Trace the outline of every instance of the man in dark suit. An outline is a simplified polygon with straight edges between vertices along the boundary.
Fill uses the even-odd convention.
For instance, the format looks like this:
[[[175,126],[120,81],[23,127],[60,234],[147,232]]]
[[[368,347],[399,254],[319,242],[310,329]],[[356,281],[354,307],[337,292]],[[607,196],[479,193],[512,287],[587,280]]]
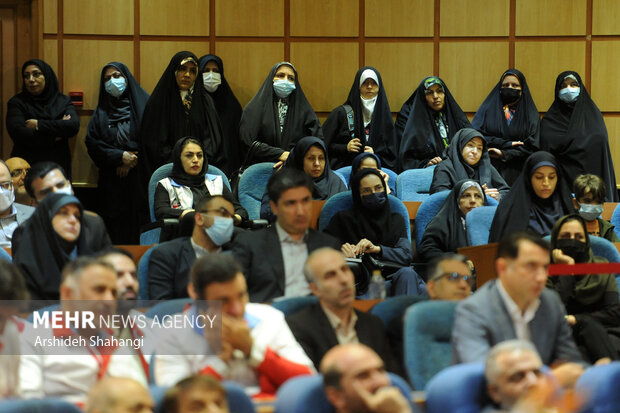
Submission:
[[[273,226],[257,231],[241,234],[233,245],[233,253],[242,266],[247,279],[250,302],[267,302],[281,296],[290,297],[308,295],[310,290],[302,269],[309,253],[319,248],[327,246],[340,249],[339,241],[332,236],[309,229],[311,220],[313,182],[306,173],[291,168],[285,168],[273,174],[268,181],[267,189],[271,208],[277,219]]]
[[[28,194],[32,198],[34,207],[44,199],[47,194],[59,192],[59,193],[74,194],[71,182],[67,179],[66,174],[62,167],[55,162],[47,161],[43,161],[34,164],[27,173],[24,181],[24,185]],[[89,243],[89,250],[97,252],[112,246],[112,242],[109,236],[103,220],[99,215],[91,211],[84,211],[83,224],[83,230]],[[19,235],[19,229],[15,234],[17,238]]]
[[[159,300],[188,297],[187,287],[190,281],[189,272],[196,259],[211,254],[221,252],[224,246],[230,242],[233,230],[234,205],[230,194],[219,195],[208,195],[201,199],[196,206],[196,212],[194,216],[194,227],[191,237],[183,237],[162,243],[152,251],[148,265],[149,274],[147,287],[148,291],[148,299]]]
[[[388,370],[399,373],[394,359],[381,320],[372,314],[355,310],[352,305],[355,298],[354,277],[341,252],[330,248],[320,248],[309,255],[303,269],[311,290],[319,301],[288,317],[287,321],[295,337],[318,369],[325,353],[334,346],[353,342],[365,344],[374,350],[383,360]]]
[[[545,288],[550,257],[548,243],[537,236],[529,233],[514,233],[503,239],[498,246],[497,258],[495,263],[498,279],[488,282],[473,295],[465,300],[460,302],[456,310],[452,336],[453,358],[456,363],[480,361],[484,361],[490,348],[500,342],[513,339],[529,340],[534,344],[544,364],[551,366],[560,362],[565,363],[553,370],[559,377],[560,382],[570,385],[577,379],[583,370],[583,361],[572,337],[570,327],[565,319],[565,311],[558,295],[553,291]]]

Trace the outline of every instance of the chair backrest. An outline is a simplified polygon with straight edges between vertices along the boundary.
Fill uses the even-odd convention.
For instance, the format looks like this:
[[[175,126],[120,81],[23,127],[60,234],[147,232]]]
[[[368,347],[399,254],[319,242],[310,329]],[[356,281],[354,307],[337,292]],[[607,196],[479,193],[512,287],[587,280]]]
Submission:
[[[468,363],[451,366],[443,370],[431,379],[426,387],[426,413],[433,413],[458,412],[461,413],[479,413],[489,401],[486,395],[486,381],[484,377],[484,363],[480,362],[478,363]]]
[[[410,379],[415,389],[420,390],[424,389],[428,380],[437,373],[451,364],[452,358],[451,335],[457,301],[429,300],[413,304],[406,312],[405,316],[404,339],[405,364]]]
[[[147,250],[142,256],[139,261],[137,269],[138,274],[139,290],[138,298],[142,300],[148,300],[149,298],[148,286],[149,262],[150,256],[156,246],[156,245]]]
[[[0,248],[0,259],[10,263],[12,262],[12,257],[4,248]]]
[[[47,398],[45,399],[21,400],[12,400],[0,401],[0,412],[5,413],[82,413],[82,410],[72,403],[58,399]]]
[[[398,175],[393,171],[387,168],[381,168],[381,171],[385,172],[389,176],[388,182],[388,186],[395,196]],[[343,179],[348,189],[350,180],[352,166],[346,166],[333,171],[336,173]]]
[[[273,167],[275,163],[266,162],[251,165],[244,171],[239,180],[238,189],[238,198],[240,203],[246,210],[251,220],[260,218],[260,208],[262,198],[267,188],[267,183],[274,171]]]
[[[403,319],[406,311],[410,306],[421,301],[428,300],[428,296],[412,295],[404,295],[402,296],[398,296],[390,297],[378,302],[370,309],[370,313],[380,318],[386,328],[392,324],[395,320]]]
[[[620,393],[618,390],[618,383],[620,383],[620,362],[616,361],[609,364],[591,367],[586,370],[577,381],[576,388],[577,393],[585,396],[585,403],[580,412],[585,413],[615,413],[620,412]]]
[[[160,319],[166,315],[170,315],[174,314],[181,313],[187,305],[192,303],[193,300],[190,298],[178,298],[176,299],[171,299],[159,302],[150,308],[144,313],[146,317],[152,318],[156,317]]]
[[[415,229],[416,245],[420,245],[424,232],[427,226],[434,217],[450,192],[451,191],[442,191],[429,196],[421,203],[416,216],[415,223]]]
[[[432,183],[435,165],[426,168],[405,170],[397,176],[396,191],[396,196],[403,201],[423,201],[430,196],[429,192]]]
[[[289,297],[282,297],[276,298],[273,302],[271,306],[283,312],[286,317],[297,312],[303,309],[309,305],[313,304],[318,302],[318,298],[312,294],[311,296]]]
[[[479,245],[483,245],[488,243],[490,229],[497,207],[498,206],[483,206],[471,210],[466,216],[467,234],[469,245],[474,246]]]
[[[610,221],[611,224],[614,225],[614,229],[613,229],[617,236],[620,237],[620,209],[617,205],[612,214]]]
[[[323,231],[330,221],[333,216],[339,211],[349,209],[353,207],[352,195],[351,191],[346,191],[337,194],[328,199],[324,205],[319,216],[318,227],[319,231]],[[403,216],[409,241],[411,241],[411,234],[409,216],[407,209],[401,200],[392,195],[388,195],[388,199],[391,211],[398,213]]]
[[[328,401],[325,394],[322,375],[314,375],[312,376],[298,376],[288,380],[278,390],[275,403],[274,413],[331,413],[335,411]],[[401,378],[388,372],[392,385],[396,386],[411,403],[411,390],[407,383]]]

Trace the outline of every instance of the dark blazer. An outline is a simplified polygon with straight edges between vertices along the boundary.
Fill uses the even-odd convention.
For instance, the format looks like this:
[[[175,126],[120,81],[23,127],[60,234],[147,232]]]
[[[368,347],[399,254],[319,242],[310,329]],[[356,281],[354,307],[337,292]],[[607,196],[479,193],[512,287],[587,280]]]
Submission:
[[[517,338],[510,316],[503,302],[496,284],[498,280],[488,282],[474,294],[461,302],[457,306],[452,334],[453,362],[457,363],[485,361],[487,353],[491,347],[500,342]],[[531,341],[537,349],[544,365],[550,365],[559,360],[584,363],[574,342],[570,327],[564,318],[565,314],[564,307],[557,293],[545,287],[540,297],[540,304],[534,317],[529,324]]]
[[[319,303],[314,303],[286,318],[288,324],[293,334],[308,356],[313,362],[317,370],[323,357],[327,351],[338,344],[337,336],[326,315]],[[376,316],[369,313],[354,310],[358,317],[355,327],[359,342],[372,348],[383,360],[388,370],[401,375],[403,371],[397,371],[397,365],[390,348],[382,321]]]
[[[247,281],[250,301],[262,303],[271,301],[275,298],[285,295],[284,263],[278,235],[275,226],[255,231],[249,231],[240,235],[233,243],[233,254],[242,267]],[[322,247],[331,247],[340,251],[340,242],[332,236],[310,229],[308,234],[307,245],[308,253]]]
[[[148,285],[140,288],[148,288],[148,295],[150,300],[161,300],[177,298],[184,298],[188,297],[187,288],[189,281],[189,273],[192,266],[196,259],[196,255],[191,243],[191,237],[181,237],[170,241],[164,242],[153,249],[148,264]]]

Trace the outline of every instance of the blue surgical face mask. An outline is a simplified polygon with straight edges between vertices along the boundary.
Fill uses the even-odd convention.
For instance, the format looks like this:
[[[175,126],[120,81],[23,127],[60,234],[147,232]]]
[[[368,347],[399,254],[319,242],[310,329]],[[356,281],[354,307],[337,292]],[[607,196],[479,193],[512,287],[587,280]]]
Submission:
[[[295,83],[289,81],[284,79],[276,79],[273,83],[273,87],[274,91],[278,97],[283,99],[288,97],[296,88]]]
[[[233,232],[234,223],[232,218],[221,217],[217,216],[211,216],[214,220],[213,224],[209,227],[203,229],[207,235],[216,245],[221,246],[227,243],[231,240]]]
[[[592,221],[598,218],[602,214],[603,210],[603,204],[580,204],[579,214],[584,220],[588,221]]]
[[[570,103],[575,102],[578,97],[580,93],[580,88],[578,87],[573,87],[567,86],[567,87],[560,90],[559,93],[559,99],[566,103]]]
[[[385,205],[386,201],[386,192],[377,192],[372,194],[361,196],[361,202],[362,206],[371,211],[377,211],[381,209]]]
[[[126,83],[124,77],[115,78],[111,77],[105,84],[105,88],[106,92],[113,96],[117,98],[122,95],[126,88]]]

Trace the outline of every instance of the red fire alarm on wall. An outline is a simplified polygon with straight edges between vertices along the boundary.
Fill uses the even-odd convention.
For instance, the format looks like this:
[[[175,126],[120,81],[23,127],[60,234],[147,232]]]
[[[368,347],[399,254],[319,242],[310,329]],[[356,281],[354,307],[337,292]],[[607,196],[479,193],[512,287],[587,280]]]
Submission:
[[[81,91],[69,91],[69,96],[74,106],[83,106],[83,92]]]

